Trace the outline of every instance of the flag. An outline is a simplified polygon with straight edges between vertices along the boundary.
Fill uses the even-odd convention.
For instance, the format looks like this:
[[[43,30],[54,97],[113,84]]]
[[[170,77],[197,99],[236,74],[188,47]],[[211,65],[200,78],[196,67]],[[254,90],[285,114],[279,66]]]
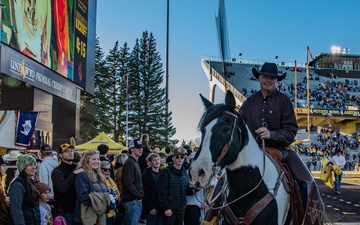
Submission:
[[[29,147],[31,139],[35,130],[39,112],[35,112],[31,111],[32,112],[26,111],[17,111],[16,114],[16,119],[15,140],[15,145],[18,146],[25,147]]]
[[[326,158],[325,157],[322,161],[321,166],[321,170],[320,179],[324,181],[324,184],[330,187],[331,188],[333,188],[333,178],[332,173],[331,166],[328,159]]]
[[[313,57],[309,47],[307,45],[307,54],[310,54],[311,59],[313,59]]]

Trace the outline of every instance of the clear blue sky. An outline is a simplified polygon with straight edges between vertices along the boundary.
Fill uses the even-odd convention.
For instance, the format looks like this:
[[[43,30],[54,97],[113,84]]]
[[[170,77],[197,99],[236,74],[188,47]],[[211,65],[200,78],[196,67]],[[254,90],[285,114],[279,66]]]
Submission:
[[[279,56],[278,61],[289,62],[296,60],[301,63],[306,62],[306,46],[310,46],[313,56],[323,52],[329,52],[332,45],[336,45],[349,48],[351,54],[360,54],[360,4],[358,0],[296,1],[288,0],[225,0],[231,57],[237,57],[241,51],[243,59],[264,60],[273,61],[275,56]],[[177,129],[177,134],[172,138],[190,140],[200,136],[197,130],[197,125],[203,111],[203,107],[199,97],[200,93],[208,98],[209,93],[209,85],[201,64],[201,56],[220,56],[214,15],[218,13],[219,0],[170,0],[169,59],[169,94],[170,102],[169,107],[173,114],[173,124]],[[136,37],[140,39],[143,31],[152,32],[157,42],[157,48],[162,57],[164,64],[165,56],[166,18],[166,0],[97,0],[97,35],[100,39],[100,45],[106,54],[114,45],[117,39],[121,47],[126,41],[132,50]],[[217,101],[223,100],[224,95],[217,93]]]

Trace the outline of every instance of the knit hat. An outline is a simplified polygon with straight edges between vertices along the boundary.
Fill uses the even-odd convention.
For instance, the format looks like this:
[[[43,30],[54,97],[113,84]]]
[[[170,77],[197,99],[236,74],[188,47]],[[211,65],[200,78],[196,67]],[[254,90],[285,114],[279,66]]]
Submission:
[[[39,182],[35,184],[35,186],[39,193],[41,194],[45,192],[47,190],[51,191],[51,189],[47,184],[40,182]]]
[[[17,166],[19,173],[23,171],[26,167],[34,163],[35,164],[37,163],[34,157],[30,155],[19,155],[17,158],[16,166]]]

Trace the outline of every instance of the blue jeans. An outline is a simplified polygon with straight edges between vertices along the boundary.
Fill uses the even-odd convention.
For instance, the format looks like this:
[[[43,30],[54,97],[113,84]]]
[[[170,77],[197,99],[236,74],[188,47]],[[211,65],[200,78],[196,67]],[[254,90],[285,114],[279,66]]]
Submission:
[[[66,220],[68,225],[73,225],[74,223],[73,218],[73,214],[69,213],[65,213],[62,215]]]
[[[123,202],[124,209],[125,207],[124,225],[138,225],[142,210],[142,202],[136,201],[138,200],[135,200],[124,203]]]
[[[342,178],[342,170],[340,174],[341,175],[336,175],[334,172],[335,179],[335,183],[334,181],[335,186],[335,190],[336,192],[340,192],[340,186]]]
[[[149,225],[163,225],[163,214],[160,212],[159,211],[157,215],[146,215],[146,224]]]

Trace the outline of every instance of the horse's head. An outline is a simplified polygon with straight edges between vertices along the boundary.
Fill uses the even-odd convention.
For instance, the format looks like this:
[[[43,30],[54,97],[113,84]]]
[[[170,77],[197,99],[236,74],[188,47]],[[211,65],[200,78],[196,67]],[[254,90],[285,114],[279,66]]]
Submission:
[[[232,93],[228,91],[225,98],[225,104],[217,104],[215,105],[201,95],[201,98],[206,109],[199,123],[199,128],[202,134],[200,147],[191,166],[190,171],[191,178],[193,183],[196,188],[203,188],[207,186],[214,174],[215,167],[220,167],[221,169],[228,165],[232,164],[238,157],[239,152],[248,141],[248,132],[241,132],[246,130],[245,123],[235,108],[236,104],[235,99]]]

